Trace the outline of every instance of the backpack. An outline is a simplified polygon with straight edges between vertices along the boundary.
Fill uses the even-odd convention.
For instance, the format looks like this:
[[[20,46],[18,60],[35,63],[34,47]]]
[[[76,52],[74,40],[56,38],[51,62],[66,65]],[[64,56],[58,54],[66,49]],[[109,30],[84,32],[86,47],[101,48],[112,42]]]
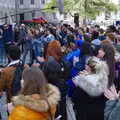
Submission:
[[[14,76],[12,86],[12,91],[11,89],[12,96],[18,95],[17,94],[21,88],[21,83],[22,73],[24,69],[25,58],[27,54],[27,52],[24,52],[26,53],[22,56],[24,57],[22,58],[17,66]]]

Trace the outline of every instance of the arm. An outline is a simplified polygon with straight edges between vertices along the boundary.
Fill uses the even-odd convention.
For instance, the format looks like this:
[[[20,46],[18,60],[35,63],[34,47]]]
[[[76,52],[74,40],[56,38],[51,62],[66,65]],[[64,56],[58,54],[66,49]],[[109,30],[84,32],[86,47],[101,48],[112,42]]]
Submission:
[[[0,71],[0,95],[5,88],[5,80],[4,75],[5,77],[4,72],[5,71]]]

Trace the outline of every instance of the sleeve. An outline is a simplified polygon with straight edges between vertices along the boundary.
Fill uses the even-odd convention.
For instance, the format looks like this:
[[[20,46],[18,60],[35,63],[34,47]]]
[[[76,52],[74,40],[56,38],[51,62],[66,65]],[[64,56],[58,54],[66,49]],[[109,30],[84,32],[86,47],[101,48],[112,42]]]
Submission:
[[[120,110],[120,100],[110,100],[106,102],[106,104],[104,112],[104,120],[119,120],[120,116],[120,112],[119,114]]]

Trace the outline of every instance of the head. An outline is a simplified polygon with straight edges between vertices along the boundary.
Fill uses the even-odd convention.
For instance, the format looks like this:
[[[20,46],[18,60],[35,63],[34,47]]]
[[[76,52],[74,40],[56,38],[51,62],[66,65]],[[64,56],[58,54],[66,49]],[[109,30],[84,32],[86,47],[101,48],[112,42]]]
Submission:
[[[115,42],[115,35],[112,33],[108,33],[107,36],[107,40],[110,40],[111,42]]]
[[[102,35],[104,34],[104,29],[101,28],[99,31],[99,34]]]
[[[114,58],[115,54],[115,49],[113,45],[109,44],[102,44],[100,48],[98,53],[98,57],[105,60],[109,59]]]
[[[98,58],[94,57],[91,57],[88,61],[87,66],[86,64],[85,70],[89,73],[95,74],[101,72],[101,70],[103,66],[102,67],[102,63]]]
[[[32,67],[30,68],[26,68],[23,72],[21,83],[23,85],[21,85],[22,87],[21,94],[26,95],[38,94],[44,97],[46,93],[46,85],[47,81],[45,77],[43,72],[37,67]]]
[[[108,33],[113,33],[117,31],[115,26],[114,25],[110,25],[109,27],[108,25],[107,32]]]
[[[112,45],[113,44],[112,41],[105,39],[107,40],[103,40],[101,43],[102,45],[107,44],[111,44]]]
[[[93,56],[94,54],[94,48],[92,48],[92,46],[88,43],[84,42],[81,47],[81,55],[88,56]]]
[[[10,45],[7,49],[7,54],[8,58],[12,61],[19,60],[21,55],[21,53],[19,47],[15,45]]]
[[[99,32],[95,31],[93,31],[92,34],[92,40],[97,39],[98,39],[99,35]]]
[[[3,26],[4,30],[8,30],[9,28],[8,24],[4,24]]]
[[[83,28],[79,28],[78,31],[79,34],[83,34],[84,32]]]
[[[40,30],[39,29],[35,29],[35,35],[39,35],[40,34]]]
[[[32,28],[28,30],[28,35],[30,36],[34,36],[35,34],[35,30],[36,29]]]
[[[50,56],[53,56],[58,62],[59,60],[62,56],[61,46],[59,41],[55,40],[51,42],[50,42],[47,49],[46,59],[48,60]]]
[[[91,41],[90,35],[86,34],[84,34],[84,38],[85,42],[86,42],[90,43]]]
[[[100,27],[99,25],[95,25],[95,29],[94,27],[95,31],[99,31]]]

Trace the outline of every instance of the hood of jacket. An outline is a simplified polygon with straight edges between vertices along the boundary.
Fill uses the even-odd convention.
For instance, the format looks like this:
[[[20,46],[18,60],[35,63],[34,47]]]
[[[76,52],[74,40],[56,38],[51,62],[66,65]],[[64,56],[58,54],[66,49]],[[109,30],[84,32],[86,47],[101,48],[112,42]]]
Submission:
[[[105,92],[104,91],[108,86],[108,72],[106,63],[102,61],[100,61],[100,64],[96,65],[96,69],[98,69],[98,72],[93,74],[94,73],[82,74],[81,74],[75,77],[76,78],[72,81],[76,84],[75,85],[83,89],[88,95],[92,96],[96,96],[96,97],[101,95]]]
[[[13,97],[13,98],[12,100],[15,106],[20,105],[22,105],[26,107],[31,109],[32,110],[39,112],[48,112],[50,108],[52,108],[56,106],[60,100],[60,93],[57,87],[54,86],[50,84],[48,84],[48,93],[46,99],[45,99],[38,97],[34,97],[31,95],[21,95]]]

